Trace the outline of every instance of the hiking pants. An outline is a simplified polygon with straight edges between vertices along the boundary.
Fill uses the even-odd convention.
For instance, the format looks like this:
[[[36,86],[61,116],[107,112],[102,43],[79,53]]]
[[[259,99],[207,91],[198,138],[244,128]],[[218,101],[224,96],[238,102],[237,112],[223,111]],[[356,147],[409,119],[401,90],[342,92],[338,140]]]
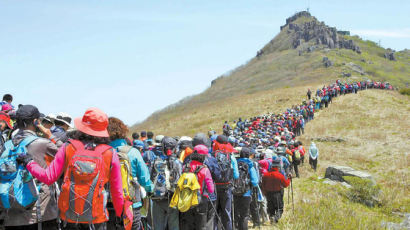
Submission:
[[[38,229],[38,225],[36,224],[30,224],[32,225],[14,226],[7,226],[3,228],[6,230],[36,230]],[[51,230],[56,230],[58,229],[57,220],[49,220],[51,221],[46,221],[42,222],[42,229],[46,230],[50,229]],[[11,218],[13,217],[8,217]],[[65,229],[67,228],[62,228]],[[1,229],[3,229],[2,227]]]
[[[293,165],[296,177],[299,177],[299,169],[298,171],[299,162],[295,162],[294,160]]]
[[[133,219],[132,228],[130,229],[135,230],[141,230],[142,228],[142,224],[141,217],[140,208],[136,208],[134,209],[133,210]]]
[[[224,187],[222,188],[217,186],[217,203],[216,207],[218,215],[220,216],[224,229],[225,230],[232,230],[232,216],[231,218],[232,210],[232,201],[233,197],[232,192],[232,187]],[[214,224],[214,229],[217,230],[218,228],[218,223],[217,219],[215,219]]]
[[[213,230],[214,228],[214,222],[218,222],[218,220],[215,214],[216,211],[214,207],[216,207],[216,201],[209,201],[208,204],[208,209],[207,220],[206,229],[209,230]]]
[[[257,199],[258,194],[256,194],[253,191],[254,195],[252,196],[252,200],[250,206],[250,211],[251,217],[253,224],[253,226],[259,226],[261,222],[260,221],[260,216],[259,211],[260,207],[259,206],[260,204]]]
[[[243,230],[247,230],[248,228],[249,212],[250,210],[251,196],[245,196],[242,195],[238,196],[234,196],[234,219],[236,228],[234,229]]]
[[[180,225],[180,229],[183,230],[206,230],[207,218],[208,202],[204,197],[205,201],[204,202],[193,208],[192,208],[186,212],[182,213],[181,214]]]
[[[175,209],[169,207],[169,203],[167,199],[162,199],[164,200],[153,200],[152,204],[153,204],[152,210],[153,216],[152,215],[153,223],[153,229],[158,230],[165,230],[168,226],[168,229],[173,230],[179,230],[179,210]]]
[[[283,212],[284,204],[283,199],[284,193],[284,189],[279,190],[281,191],[271,192],[267,192],[266,196],[268,204],[268,213],[270,217],[274,217],[276,215],[280,218]]]
[[[313,158],[309,157],[309,164],[311,165],[312,169],[314,169],[316,172],[317,166],[318,159],[317,158],[315,159],[311,159]]]

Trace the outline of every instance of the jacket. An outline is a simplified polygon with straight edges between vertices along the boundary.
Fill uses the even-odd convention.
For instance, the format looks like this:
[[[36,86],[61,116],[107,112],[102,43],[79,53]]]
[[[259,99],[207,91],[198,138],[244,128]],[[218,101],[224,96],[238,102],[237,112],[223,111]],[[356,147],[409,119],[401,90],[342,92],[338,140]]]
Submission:
[[[254,166],[254,162],[253,162],[248,158],[240,158],[236,161],[240,162],[244,162],[249,165],[248,170],[248,174],[250,178],[251,186],[254,187],[258,187],[259,179],[258,175]],[[250,197],[252,194],[252,189],[250,189],[242,196],[245,196]]]
[[[208,168],[206,167],[200,170],[197,175],[198,179],[198,182],[201,186],[200,191],[202,195],[204,191],[202,186],[205,185],[207,190],[207,194],[213,194],[215,190],[214,185],[214,183],[210,172]],[[190,172],[193,172],[200,166],[204,164],[194,160],[192,160],[189,165],[190,165]]]
[[[41,182],[49,185],[57,181],[66,169],[69,163],[70,162],[66,162],[66,148],[72,145],[68,143],[64,145],[60,148],[55,156],[55,158],[47,168],[41,167],[37,162],[33,161],[29,162],[26,167],[34,177],[35,177]],[[119,159],[117,154],[113,154],[112,159],[110,173],[109,175],[106,175],[110,184],[110,190],[115,212],[117,216],[121,216],[123,208],[124,201],[122,187],[122,181],[120,167]],[[55,210],[57,213],[57,206]]]
[[[44,138],[39,138],[27,146],[27,153],[33,158],[33,162],[38,165],[40,169],[47,167],[47,160],[53,159],[58,149],[56,145],[49,140]],[[43,221],[47,221],[51,220],[56,219],[58,215],[57,200],[55,194],[55,185],[49,186],[44,184],[40,184],[41,188],[40,199],[42,219]],[[33,224],[37,223],[36,206],[37,205],[33,205],[33,207],[29,207],[29,209],[23,211],[21,210],[9,209],[7,215],[9,218],[5,217],[4,224],[6,226],[19,226]],[[23,139],[29,136],[36,136],[36,134],[29,130],[19,130],[16,134],[12,140],[14,146],[18,145]],[[37,183],[38,185],[41,183]]]
[[[146,191],[147,192],[152,192],[154,186],[153,185],[152,181],[150,179],[150,174],[148,168],[145,163],[142,157],[140,152],[135,148],[133,148],[127,153],[130,163],[132,176],[137,178],[138,182]],[[121,146],[127,146],[127,143],[125,139],[118,139],[111,142],[110,145],[111,146],[116,149]],[[133,208],[138,208],[142,206],[142,202],[138,202],[133,204]]]
[[[288,187],[290,183],[290,179],[285,179],[284,175],[279,172],[277,168],[273,168],[273,171],[268,172],[263,175],[262,182],[262,189],[265,196],[267,192],[277,192],[284,188]]]
[[[219,150],[225,152],[234,153],[232,152],[237,152],[232,146],[231,144],[221,144],[216,141],[214,141],[213,151],[215,152],[215,151]],[[239,178],[239,174],[237,162],[236,158],[232,155],[234,154],[230,154],[231,158],[231,166],[233,170],[233,177],[234,179],[238,179]]]

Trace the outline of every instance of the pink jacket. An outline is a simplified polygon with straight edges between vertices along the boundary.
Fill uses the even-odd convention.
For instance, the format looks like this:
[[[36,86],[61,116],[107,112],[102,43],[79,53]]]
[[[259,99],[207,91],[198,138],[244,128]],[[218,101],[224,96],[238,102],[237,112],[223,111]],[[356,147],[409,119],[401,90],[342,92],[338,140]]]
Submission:
[[[46,169],[42,168],[39,164],[34,161],[29,162],[26,167],[31,174],[41,182],[50,185],[58,180],[62,174],[65,166],[65,155],[66,145],[62,145],[56,154],[54,159]],[[109,179],[111,196],[113,201],[114,208],[117,216],[121,216],[123,208],[124,202],[122,188],[122,181],[120,167],[119,159],[117,154],[113,153],[113,158],[112,158],[110,178]]]
[[[199,184],[200,184],[201,188],[201,195],[203,190],[202,185],[204,184],[203,181],[205,180],[206,187],[208,191],[209,195],[210,194],[214,193],[214,183],[210,172],[208,168],[206,167],[199,171],[197,175]],[[190,163],[191,170],[189,171],[193,172],[197,169],[196,168],[204,164],[194,160],[193,159]]]

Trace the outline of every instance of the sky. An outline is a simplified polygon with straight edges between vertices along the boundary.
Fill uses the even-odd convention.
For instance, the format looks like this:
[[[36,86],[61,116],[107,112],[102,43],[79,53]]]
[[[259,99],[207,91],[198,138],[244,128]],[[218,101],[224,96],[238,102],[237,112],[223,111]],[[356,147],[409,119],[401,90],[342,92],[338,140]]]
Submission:
[[[249,60],[278,33],[286,18],[309,7],[311,14],[328,25],[334,26],[340,30],[348,30],[366,39],[380,42],[382,46],[400,50],[410,47],[410,1],[373,1],[277,0],[206,0],[155,1],[119,0],[49,0],[0,0],[0,76],[1,82],[0,94],[11,93],[14,97],[13,104],[34,104],[43,114],[65,112],[75,117],[80,117],[88,107],[98,107],[108,114],[119,118],[129,125],[142,121],[152,113],[187,96],[199,93],[209,87],[212,80]]]

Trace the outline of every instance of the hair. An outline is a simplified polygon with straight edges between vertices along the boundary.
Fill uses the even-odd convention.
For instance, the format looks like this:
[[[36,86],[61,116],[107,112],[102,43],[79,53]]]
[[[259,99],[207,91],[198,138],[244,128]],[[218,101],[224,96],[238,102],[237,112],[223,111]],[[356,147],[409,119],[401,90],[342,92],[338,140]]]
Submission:
[[[10,94],[5,94],[3,97],[3,101],[13,101],[13,96]]]
[[[88,143],[101,144],[109,144],[110,140],[108,137],[98,137],[89,135],[77,130],[74,131],[70,132],[69,136],[73,139]]]
[[[193,160],[203,163],[205,159],[205,155],[200,154],[195,151],[189,156],[191,156],[191,160]]]
[[[34,119],[36,118],[31,118],[27,119],[17,118],[16,122],[17,124],[17,128],[22,129],[24,129],[31,125],[34,125]]]
[[[141,131],[141,135],[140,133],[141,137],[146,137],[146,131]]]
[[[152,139],[154,135],[154,133],[150,131],[147,132],[147,137],[148,139]]]
[[[109,124],[107,129],[111,140],[121,139],[125,139],[127,134],[129,130],[127,126],[119,119],[114,117],[109,117]]]
[[[141,136],[136,132],[135,131],[132,135],[133,140],[134,139],[137,139]]]

